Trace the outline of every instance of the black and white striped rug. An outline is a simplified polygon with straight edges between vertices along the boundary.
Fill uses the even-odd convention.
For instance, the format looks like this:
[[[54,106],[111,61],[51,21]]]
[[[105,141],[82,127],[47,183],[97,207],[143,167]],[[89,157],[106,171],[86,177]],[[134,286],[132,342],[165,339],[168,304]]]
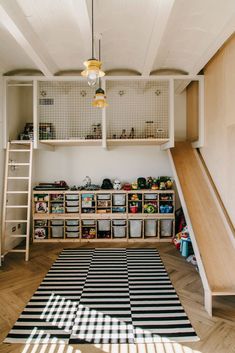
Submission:
[[[10,332],[4,342],[13,343],[69,343],[73,344],[90,343],[144,343],[176,341],[181,342],[199,340],[180,302],[156,249],[130,249],[122,248],[104,249],[98,248],[96,249],[67,249],[62,252],[51,268],[38,289],[34,294]]]

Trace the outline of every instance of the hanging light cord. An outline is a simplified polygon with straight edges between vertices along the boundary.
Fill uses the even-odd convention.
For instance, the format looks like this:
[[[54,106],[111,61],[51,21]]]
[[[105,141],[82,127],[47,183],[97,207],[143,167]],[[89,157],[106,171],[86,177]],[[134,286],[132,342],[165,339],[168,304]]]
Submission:
[[[92,1],[92,60],[94,57],[94,5],[93,0]]]
[[[101,39],[99,39],[99,61],[101,61]],[[99,86],[101,89],[101,77],[99,77]]]

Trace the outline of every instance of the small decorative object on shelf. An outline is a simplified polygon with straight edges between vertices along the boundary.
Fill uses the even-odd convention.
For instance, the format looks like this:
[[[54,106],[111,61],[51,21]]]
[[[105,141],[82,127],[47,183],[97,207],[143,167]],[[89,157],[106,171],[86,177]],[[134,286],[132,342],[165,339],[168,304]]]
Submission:
[[[113,184],[112,184],[110,179],[106,178],[105,178],[102,183],[101,188],[102,189],[106,190],[113,189]]]
[[[91,186],[91,178],[88,176],[86,176],[83,181],[82,184],[83,187],[86,188]]]
[[[131,129],[130,135],[129,133],[129,138],[132,139],[136,138],[135,137],[135,130],[133,126]]]
[[[155,127],[154,121],[145,121],[145,138],[156,138],[155,132],[154,129],[154,125]]]
[[[146,179],[142,177],[140,177],[137,179],[138,189],[146,189]]]
[[[116,190],[121,190],[122,187],[121,182],[117,179],[115,179],[113,183],[113,189]]]
[[[120,139],[126,139],[127,137],[126,133],[126,129],[123,129],[122,132],[121,136],[120,134]]]

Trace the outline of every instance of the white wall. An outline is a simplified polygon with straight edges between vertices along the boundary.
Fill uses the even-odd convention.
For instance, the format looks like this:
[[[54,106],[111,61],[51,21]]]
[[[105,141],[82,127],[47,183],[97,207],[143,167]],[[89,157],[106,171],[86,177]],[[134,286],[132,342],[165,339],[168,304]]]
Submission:
[[[157,146],[123,146],[121,147],[116,147],[107,151],[99,147],[59,147],[54,151],[35,151],[34,158],[34,182],[52,182],[56,180],[65,180],[70,186],[80,184],[87,174],[92,178],[92,183],[96,183],[100,184],[104,178],[118,178],[123,182],[135,181],[138,176],[148,177],[149,176],[172,175],[171,167],[168,159],[167,152],[163,151]]]

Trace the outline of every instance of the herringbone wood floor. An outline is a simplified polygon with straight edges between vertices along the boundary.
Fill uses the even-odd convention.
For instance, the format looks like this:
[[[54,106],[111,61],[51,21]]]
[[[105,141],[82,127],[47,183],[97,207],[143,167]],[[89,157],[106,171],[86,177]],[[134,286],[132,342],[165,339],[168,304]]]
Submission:
[[[210,318],[205,311],[203,305],[203,292],[200,278],[194,267],[183,259],[175,249],[172,244],[163,243],[154,245],[149,243],[146,244],[140,243],[128,245],[134,247],[151,247],[156,246],[159,251],[163,261],[182,303],[197,333],[201,338],[200,342],[179,344],[173,343],[165,344],[129,346],[125,345],[105,345],[101,347],[91,345],[69,346],[62,347],[54,345],[28,346],[21,344],[6,344],[0,343],[0,353],[6,353],[10,352],[17,353],[91,353],[96,352],[119,353],[217,353],[235,353],[235,298],[230,297],[218,299],[215,304],[214,318]],[[27,264],[23,259],[23,255],[10,253],[5,259],[5,261],[0,271],[0,337],[1,343],[13,325],[33,293],[37,288],[52,264],[65,245],[63,244],[35,244],[31,246],[30,260]],[[108,243],[103,243],[95,244],[91,244],[83,245],[83,247],[107,247]],[[126,247],[126,243],[112,243],[111,247]],[[75,247],[78,245],[70,244],[66,244],[66,247]]]

